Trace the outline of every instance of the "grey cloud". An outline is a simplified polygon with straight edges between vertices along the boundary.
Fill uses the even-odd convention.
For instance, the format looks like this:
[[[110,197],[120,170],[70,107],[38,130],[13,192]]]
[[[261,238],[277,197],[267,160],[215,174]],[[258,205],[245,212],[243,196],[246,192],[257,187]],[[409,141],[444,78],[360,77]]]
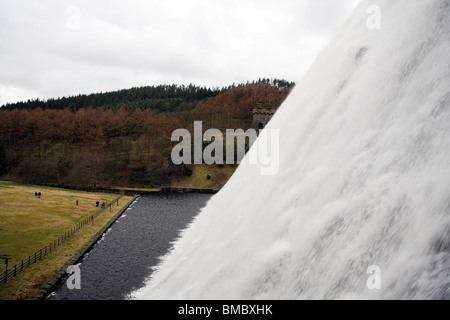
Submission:
[[[292,81],[297,81],[334,30],[354,8],[358,0],[246,0],[242,1],[206,0],[127,1],[109,0],[98,1],[0,0],[0,58],[3,65],[0,71],[0,105],[17,96],[18,92],[38,92],[41,97],[53,97],[164,83],[193,83],[209,86],[219,86],[265,77],[282,77]],[[79,16],[74,16],[72,7],[79,9]],[[8,88],[16,93],[8,96]]]

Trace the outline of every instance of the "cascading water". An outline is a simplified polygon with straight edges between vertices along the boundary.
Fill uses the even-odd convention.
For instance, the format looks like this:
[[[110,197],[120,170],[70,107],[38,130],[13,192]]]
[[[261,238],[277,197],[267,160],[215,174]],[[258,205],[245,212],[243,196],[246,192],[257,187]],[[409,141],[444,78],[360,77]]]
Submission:
[[[280,129],[280,158],[278,174],[270,176],[261,175],[260,165],[241,165],[225,187],[213,198],[174,244],[173,250],[164,258],[144,287],[130,296],[139,299],[450,299],[450,2],[446,0],[371,0],[361,2],[356,10],[292,92],[265,130]],[[381,15],[381,29],[368,29],[368,7],[378,5]],[[367,284],[372,276],[378,276],[379,287],[372,288]],[[260,136],[258,143],[265,143],[266,136]],[[369,273],[371,266],[376,266],[377,273]]]

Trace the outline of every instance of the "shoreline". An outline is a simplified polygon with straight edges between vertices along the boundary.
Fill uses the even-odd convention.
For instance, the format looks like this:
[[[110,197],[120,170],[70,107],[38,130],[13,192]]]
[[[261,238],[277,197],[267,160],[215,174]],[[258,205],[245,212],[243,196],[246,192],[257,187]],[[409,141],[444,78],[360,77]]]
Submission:
[[[141,195],[159,193],[193,193],[214,194],[219,193],[220,189],[209,188],[181,187],[164,187],[152,189],[126,188],[109,188],[105,187],[77,189],[69,186],[52,186],[48,185],[48,187],[65,189],[68,190],[81,191],[103,193],[107,193],[122,194],[129,196]]]
[[[76,254],[58,271],[56,273],[41,289],[31,296],[28,300],[43,300],[61,280],[67,272],[67,268],[74,265],[81,260],[84,255],[95,245],[102,236],[120,217],[139,196],[140,195],[135,195],[127,203],[92,237],[88,240],[82,248],[78,250]]]

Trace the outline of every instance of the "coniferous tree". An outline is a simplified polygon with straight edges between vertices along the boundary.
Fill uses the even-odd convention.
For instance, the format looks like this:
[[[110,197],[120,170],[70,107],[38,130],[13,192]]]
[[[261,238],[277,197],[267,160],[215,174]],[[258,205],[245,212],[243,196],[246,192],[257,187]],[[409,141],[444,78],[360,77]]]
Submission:
[[[6,147],[2,140],[0,140],[0,176],[1,176],[5,175],[8,171],[8,165],[9,161],[7,153]]]

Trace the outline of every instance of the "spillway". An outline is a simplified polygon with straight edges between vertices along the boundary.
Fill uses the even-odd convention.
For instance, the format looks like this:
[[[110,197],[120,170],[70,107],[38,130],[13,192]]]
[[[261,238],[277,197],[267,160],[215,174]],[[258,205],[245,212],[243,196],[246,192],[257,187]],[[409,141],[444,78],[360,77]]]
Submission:
[[[373,0],[361,2],[352,15],[336,33],[264,130],[279,130],[279,168],[275,175],[261,175],[262,164],[241,165],[223,189],[215,195],[174,244],[170,253],[163,257],[144,287],[130,294],[133,299],[289,299],[450,299],[450,2],[446,0]],[[270,135],[261,135],[256,143],[269,143]],[[257,151],[253,147],[246,157]]]

